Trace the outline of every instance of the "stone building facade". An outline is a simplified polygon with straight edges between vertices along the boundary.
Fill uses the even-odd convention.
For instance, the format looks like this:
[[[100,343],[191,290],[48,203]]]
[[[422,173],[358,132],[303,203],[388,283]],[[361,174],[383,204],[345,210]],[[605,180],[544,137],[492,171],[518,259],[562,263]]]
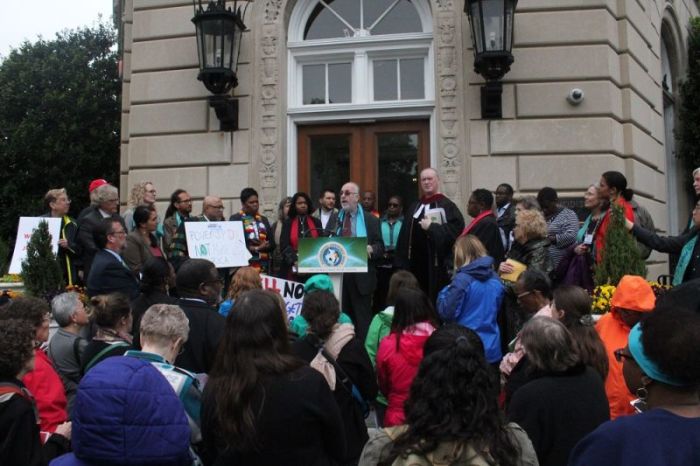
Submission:
[[[659,230],[675,233],[682,229],[690,208],[687,191],[690,180],[673,158],[676,90],[686,68],[687,20],[699,12],[695,0],[519,0],[515,21],[514,65],[504,79],[502,120],[480,119],[480,87],[484,80],[474,73],[469,25],[461,0],[400,0],[391,12],[389,0],[336,0],[328,3],[337,10],[333,15],[315,0],[257,0],[243,5],[248,32],[244,33],[238,71],[239,131],[218,132],[218,120],[206,100],[208,92],[197,79],[198,62],[191,0],[115,0],[115,10],[121,14],[121,45],[123,64],[121,179],[122,201],[135,182],[153,180],[163,207],[173,189],[184,188],[194,196],[196,213],[205,194],[221,195],[228,215],[238,209],[240,188],[254,186],[261,194],[261,208],[272,217],[279,199],[301,189],[313,191],[348,176],[387,198],[389,186],[414,182],[416,170],[428,164],[439,169],[443,191],[464,210],[470,190],[509,182],[519,194],[535,194],[542,186],[554,186],[562,197],[577,197],[607,169],[625,173],[639,203],[650,209]],[[664,255],[653,254],[649,276],[665,272]],[[586,93],[581,105],[571,105],[566,96],[577,87]]]

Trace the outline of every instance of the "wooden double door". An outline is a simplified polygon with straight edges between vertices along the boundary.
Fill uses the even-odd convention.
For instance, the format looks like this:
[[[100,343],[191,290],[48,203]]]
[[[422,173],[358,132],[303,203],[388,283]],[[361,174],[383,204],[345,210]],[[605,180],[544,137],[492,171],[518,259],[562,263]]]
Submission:
[[[396,195],[401,196],[406,207],[419,196],[419,174],[422,169],[428,167],[430,162],[429,150],[430,146],[428,120],[413,120],[389,122],[357,124],[300,126],[298,132],[298,186],[300,191],[308,192],[315,204],[322,190],[328,188],[338,192],[343,184],[350,180],[357,182],[363,191],[372,190],[377,194],[377,208],[381,211],[385,210],[389,197]]]

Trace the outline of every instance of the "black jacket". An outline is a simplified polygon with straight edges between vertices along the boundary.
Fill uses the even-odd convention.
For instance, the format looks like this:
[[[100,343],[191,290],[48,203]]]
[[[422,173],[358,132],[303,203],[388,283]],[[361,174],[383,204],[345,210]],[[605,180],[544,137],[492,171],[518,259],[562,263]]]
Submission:
[[[102,222],[103,218],[98,207],[90,207],[82,212],[78,220],[79,224],[77,235],[77,241],[82,249],[81,261],[84,272],[84,279],[87,280],[93,259],[99,249],[94,240],[93,231],[96,226]],[[117,214],[113,214],[112,217],[123,224],[123,219]]]
[[[139,283],[136,277],[126,265],[121,262],[112,254],[105,250],[100,250],[95,254],[89,274],[87,277],[87,292],[90,297],[102,294],[117,292],[123,293],[131,300],[135,299],[139,293]]]
[[[476,236],[481,241],[485,247],[489,256],[491,256],[494,260],[494,264],[497,265],[504,260],[504,250],[499,228],[496,218],[490,215],[481,219],[470,231],[469,234]]]
[[[0,396],[0,463],[9,466],[40,466],[47,465],[50,460],[70,450],[70,441],[59,434],[52,434],[43,446],[40,440],[39,427],[32,402],[26,396],[8,393]],[[10,388],[21,391],[25,386],[17,379],[0,379],[0,385],[6,389]]]
[[[183,298],[176,303],[182,308],[189,321],[189,336],[182,353],[177,358],[174,365],[195,373],[209,373],[213,365],[219,342],[222,338],[225,324],[225,318],[219,314],[215,308],[200,300]]]
[[[570,452],[578,442],[604,422],[609,420],[609,407],[602,379],[599,374],[592,369],[581,364],[566,371],[546,374],[537,374],[537,378],[518,389],[514,394],[508,409],[508,420],[521,426],[527,433],[536,451],[541,466],[558,466],[567,464]]]
[[[663,237],[656,234],[635,224],[632,230],[632,234],[643,244],[655,250],[666,253],[673,254],[680,254],[686,244],[698,235],[700,235],[700,230],[694,227],[678,236],[673,236]],[[693,249],[691,259],[682,278],[683,282],[695,279],[700,278],[700,241],[697,241]]]
[[[254,395],[253,410],[255,417],[256,440],[259,446],[257,451],[242,451],[233,446],[226,449],[225,440],[221,436],[217,419],[218,407],[211,389],[211,380],[205,387],[202,405],[203,460],[205,465],[270,466],[334,466],[345,456],[345,441],[340,413],[326,382],[321,374],[307,366],[303,366],[291,372],[264,377]]]
[[[333,394],[340,410],[347,443],[347,454],[342,463],[357,462],[364,446],[368,439],[367,428],[358,403],[346,389],[340,383],[342,376],[336,372],[336,387]],[[365,401],[369,403],[375,399],[378,391],[375,372],[363,345],[357,338],[353,337],[342,349],[338,355],[337,363],[345,372],[359,391]],[[308,363],[312,361],[318,352],[317,347],[314,343],[313,336],[308,335],[293,343],[292,348],[295,354]]]

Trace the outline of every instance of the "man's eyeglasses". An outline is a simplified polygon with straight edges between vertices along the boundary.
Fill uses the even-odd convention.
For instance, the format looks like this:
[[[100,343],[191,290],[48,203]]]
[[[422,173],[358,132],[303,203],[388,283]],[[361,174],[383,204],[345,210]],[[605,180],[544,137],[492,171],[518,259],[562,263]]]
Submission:
[[[517,299],[521,299],[531,294],[533,292],[531,291],[526,291],[524,292],[516,295],[516,297]]]
[[[624,359],[627,359],[634,360],[633,356],[627,352],[626,352],[624,348],[616,349],[613,353],[615,358],[617,362],[623,362]]]
[[[340,194],[347,196],[360,194],[358,192],[346,191],[340,191]]]
[[[206,207],[209,208],[224,210],[224,206],[222,205],[210,205]]]
[[[113,231],[109,234],[116,235],[125,235],[127,234],[125,230],[119,230],[117,231]]]
[[[189,198],[188,199],[178,200],[177,203],[191,203],[193,199]]]

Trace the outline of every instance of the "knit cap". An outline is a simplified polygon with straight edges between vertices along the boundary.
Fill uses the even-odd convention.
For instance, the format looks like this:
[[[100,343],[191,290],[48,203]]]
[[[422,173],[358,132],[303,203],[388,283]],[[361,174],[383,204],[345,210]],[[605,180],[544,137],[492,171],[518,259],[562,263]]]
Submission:
[[[316,291],[326,291],[334,293],[334,288],[331,279],[328,275],[324,274],[318,274],[314,275],[307,280],[304,285],[304,293],[308,295]]]
[[[611,300],[611,309],[616,308],[640,312],[651,312],[655,306],[656,297],[649,283],[642,276],[626,275],[619,282]]]

